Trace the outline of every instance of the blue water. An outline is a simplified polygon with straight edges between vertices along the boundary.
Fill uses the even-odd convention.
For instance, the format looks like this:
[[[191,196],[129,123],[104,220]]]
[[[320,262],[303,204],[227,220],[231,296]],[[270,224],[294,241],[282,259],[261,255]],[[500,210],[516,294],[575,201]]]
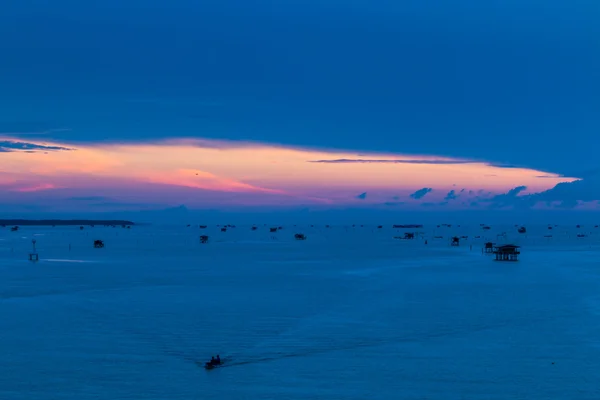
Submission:
[[[276,241],[268,233],[239,227],[222,235],[213,228],[209,244],[198,244],[199,229],[136,227],[130,231],[100,227],[81,231],[75,228],[24,228],[18,233],[0,229],[0,399],[193,399],[217,396],[227,399],[599,399],[600,284],[597,267],[600,252],[595,237],[583,246],[553,244],[525,246],[520,263],[497,263],[481,254],[479,243],[452,249],[443,243],[401,242],[393,240],[390,231],[305,228],[309,240],[294,242],[292,229],[279,232]],[[227,360],[223,367],[208,372],[197,365],[218,354]],[[37,235],[40,263],[26,261],[32,234]],[[92,240],[105,239],[105,249],[92,249]]]

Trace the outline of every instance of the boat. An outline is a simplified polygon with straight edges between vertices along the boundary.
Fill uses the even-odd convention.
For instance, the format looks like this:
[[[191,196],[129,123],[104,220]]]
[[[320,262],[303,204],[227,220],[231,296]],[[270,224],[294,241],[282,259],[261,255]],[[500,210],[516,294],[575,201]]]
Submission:
[[[222,366],[223,365],[223,361],[219,362],[221,363],[215,364],[211,364],[210,362],[206,362],[204,365],[204,368],[207,370],[211,370]]]
[[[210,370],[219,367],[223,365],[223,361],[218,355],[216,359],[214,357],[212,360],[205,363],[204,366],[205,369]]]

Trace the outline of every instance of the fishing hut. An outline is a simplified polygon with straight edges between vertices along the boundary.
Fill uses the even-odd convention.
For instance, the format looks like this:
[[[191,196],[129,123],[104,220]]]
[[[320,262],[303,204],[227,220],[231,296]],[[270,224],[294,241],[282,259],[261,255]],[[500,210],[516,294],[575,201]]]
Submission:
[[[494,246],[492,242],[486,242],[484,246],[484,252],[488,254],[490,254],[494,253]]]
[[[202,235],[198,238],[200,239],[200,243],[204,244],[208,242],[209,236],[205,235]]]
[[[103,248],[104,246],[104,242],[101,240],[94,240],[94,248]]]
[[[494,253],[496,255],[495,260],[498,261],[518,261],[518,256],[521,252],[519,250],[520,246],[509,244],[506,245],[496,246]]]
[[[294,235],[296,240],[306,240],[306,236],[303,234],[296,234]]]
[[[33,248],[32,253],[29,254],[29,260],[33,262],[35,262],[39,261],[39,255],[36,250],[36,240],[34,239],[33,238],[32,243]]]
[[[451,238],[451,246],[456,247],[458,247],[460,243],[460,238],[457,236],[455,236]]]

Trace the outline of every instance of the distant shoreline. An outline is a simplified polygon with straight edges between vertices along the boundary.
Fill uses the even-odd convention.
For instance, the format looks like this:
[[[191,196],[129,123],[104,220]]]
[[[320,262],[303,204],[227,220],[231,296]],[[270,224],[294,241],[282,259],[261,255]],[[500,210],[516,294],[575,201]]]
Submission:
[[[16,219],[0,219],[0,226],[61,226],[104,225],[135,225],[134,222],[123,220],[60,220],[48,219],[38,220]]]

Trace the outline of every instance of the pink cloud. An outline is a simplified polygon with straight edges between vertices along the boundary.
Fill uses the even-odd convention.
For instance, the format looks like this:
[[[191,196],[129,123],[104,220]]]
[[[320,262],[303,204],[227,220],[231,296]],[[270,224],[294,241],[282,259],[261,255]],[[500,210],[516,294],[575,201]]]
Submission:
[[[53,189],[57,189],[58,187],[52,184],[48,183],[44,183],[33,186],[30,186],[20,187],[9,189],[10,190],[16,192],[35,192]]]
[[[359,204],[370,205],[389,203],[421,204],[423,199],[410,199],[409,195],[422,188],[434,188],[433,192],[427,196],[427,202],[442,203],[450,189],[465,188],[495,194],[505,193],[516,186],[527,186],[527,193],[535,193],[552,188],[559,182],[569,182],[573,179],[531,169],[517,168],[503,168],[489,163],[423,155],[378,154],[372,155],[338,151],[323,151],[267,145],[257,143],[183,139],[161,142],[134,144],[99,144],[92,146],[78,145],[76,151],[54,151],[46,153],[6,152],[1,154],[0,186],[22,195],[42,192],[57,199],[76,192],[81,196],[92,193],[98,196],[113,196],[118,200],[153,203],[162,202],[208,204],[356,204],[356,193],[369,193]],[[74,148],[68,143],[43,143],[50,148]],[[463,194],[460,202],[453,201],[451,207],[460,207],[470,196]],[[34,148],[40,143],[29,143],[28,147]],[[400,195],[403,200],[392,200]]]

